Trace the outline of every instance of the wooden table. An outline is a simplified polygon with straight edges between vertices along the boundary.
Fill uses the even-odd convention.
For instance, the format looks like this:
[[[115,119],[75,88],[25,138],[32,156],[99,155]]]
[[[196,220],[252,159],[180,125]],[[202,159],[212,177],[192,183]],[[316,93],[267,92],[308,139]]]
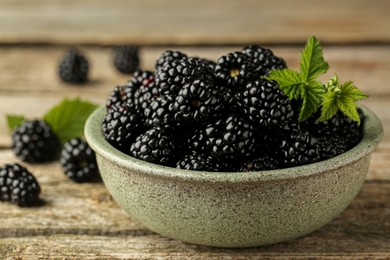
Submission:
[[[65,97],[81,97],[102,105],[113,87],[127,81],[129,77],[119,74],[112,65],[110,45],[121,43],[135,43],[141,46],[142,68],[152,70],[156,58],[166,49],[177,49],[189,54],[215,59],[248,43],[256,42],[272,48],[277,55],[284,57],[291,68],[298,68],[299,53],[307,37],[314,34],[324,43],[325,55],[331,66],[328,78],[337,70],[341,80],[352,80],[371,97],[362,102],[377,114],[384,126],[385,133],[382,142],[374,153],[367,179],[361,191],[349,207],[329,224],[307,236],[280,244],[248,249],[221,249],[193,245],[161,237],[135,222],[113,201],[102,182],[79,184],[69,181],[63,174],[58,162],[36,165],[23,163],[36,176],[42,187],[42,206],[30,208],[20,208],[7,203],[0,203],[0,259],[75,259],[118,258],[144,259],[159,258],[269,259],[273,258],[348,259],[390,259],[390,35],[390,1],[342,1],[330,0],[313,3],[307,0],[291,1],[222,1],[136,1],[38,0],[34,1],[0,1],[0,164],[19,162],[10,148],[11,139],[5,123],[5,114],[19,113],[31,118],[41,117],[45,111]],[[69,45],[78,45],[91,62],[90,82],[82,86],[68,86],[59,80],[56,72],[58,60]]]

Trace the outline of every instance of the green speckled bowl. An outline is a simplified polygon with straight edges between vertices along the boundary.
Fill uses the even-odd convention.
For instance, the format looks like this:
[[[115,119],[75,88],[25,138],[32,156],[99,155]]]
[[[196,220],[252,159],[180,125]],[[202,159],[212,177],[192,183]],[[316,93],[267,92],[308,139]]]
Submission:
[[[382,136],[382,125],[376,116],[367,109],[363,108],[366,115],[363,140],[355,147],[346,153],[322,162],[286,169],[247,173],[235,172],[202,172],[182,170],[156,165],[133,158],[117,150],[105,141],[101,132],[101,122],[106,110],[100,108],[91,115],[86,124],[85,136],[89,144],[96,153],[99,167],[104,183],[118,204],[135,219],[150,229],[164,236],[196,244],[223,247],[249,247],[275,243],[296,238],[316,230],[328,223],[345,209],[358,193],[362,186],[369,168],[371,154],[379,143]]]

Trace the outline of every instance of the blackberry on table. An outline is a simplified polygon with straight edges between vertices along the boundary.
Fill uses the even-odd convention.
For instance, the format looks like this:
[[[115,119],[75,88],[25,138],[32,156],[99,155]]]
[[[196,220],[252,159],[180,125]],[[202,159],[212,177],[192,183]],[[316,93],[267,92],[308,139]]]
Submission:
[[[175,143],[171,134],[167,131],[161,128],[154,127],[139,135],[136,139],[131,145],[130,150],[130,155],[136,158],[149,162],[168,166],[172,166],[176,156],[175,151]]]
[[[245,87],[247,83],[251,81],[256,77],[254,65],[250,61],[248,56],[241,52],[234,52],[223,56],[218,59],[216,64],[214,74],[219,83],[227,86],[235,92],[240,90]]]
[[[0,200],[10,202],[17,205],[22,207],[26,206],[30,206],[37,201],[38,198],[41,191],[39,184],[31,172],[29,172],[26,168],[16,163],[12,164],[6,164],[0,168]]]
[[[251,122],[262,127],[282,127],[289,124],[297,123],[297,117],[295,114],[289,98],[285,95],[276,82],[263,79],[257,80],[248,84],[243,92],[238,95],[239,102],[244,112],[249,118]]]
[[[113,48],[113,61],[115,66],[119,72],[126,74],[130,74],[134,72],[139,69],[140,64],[139,55],[139,50],[137,46],[129,45],[118,45]]]
[[[187,58],[187,55],[179,51],[167,50],[165,51],[164,51],[156,61],[155,68],[157,70],[161,68],[167,62],[171,62],[174,60],[180,60],[184,58]]]
[[[94,152],[85,141],[79,138],[74,138],[65,143],[62,149],[60,159],[60,163],[65,174],[68,178],[76,182],[85,182],[90,180],[98,174],[98,171],[95,153]]]
[[[137,134],[141,132],[143,127],[143,122],[142,118],[138,115],[134,109],[128,106],[121,106],[116,109],[107,111],[102,123],[102,129],[104,137],[109,143],[118,149],[122,151],[127,151],[130,145],[137,135]]]
[[[175,101],[173,105],[173,109],[175,113],[175,120],[179,122],[199,122],[209,120],[218,116],[222,114],[222,110],[224,109],[224,105],[223,98],[220,91],[214,86],[211,82],[202,80],[195,80],[194,82],[188,83],[181,88],[176,97]]]
[[[51,128],[47,123],[42,120],[33,120],[29,121],[26,121],[14,129],[12,136],[12,148],[16,156],[17,156],[23,161],[31,163],[35,163],[48,162],[57,159],[61,149],[61,144],[58,138]]]
[[[60,77],[64,82],[77,84],[86,82],[88,79],[89,63],[86,57],[77,50],[71,47],[65,54],[59,63],[58,72]]]

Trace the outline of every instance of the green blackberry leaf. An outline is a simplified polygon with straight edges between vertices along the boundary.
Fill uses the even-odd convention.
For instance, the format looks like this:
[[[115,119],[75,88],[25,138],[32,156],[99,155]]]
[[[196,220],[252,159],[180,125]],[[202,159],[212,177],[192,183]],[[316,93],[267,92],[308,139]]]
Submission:
[[[288,69],[284,69],[280,70],[271,70],[269,76],[266,78],[269,80],[276,80],[281,90],[291,99],[297,99],[301,97],[301,89],[303,82],[300,73],[296,71]]]
[[[302,106],[299,116],[299,121],[303,121],[310,117],[313,113],[315,113],[320,106],[322,101],[321,97],[324,91],[324,87],[323,87],[322,83],[321,83],[317,81],[313,81],[303,87],[301,92]]]
[[[322,108],[321,115],[319,121],[327,120],[337,113],[338,109],[347,116],[353,120],[360,124],[360,120],[359,115],[357,110],[357,106],[356,102],[363,99],[369,97],[366,95],[354,85],[352,81],[347,81],[342,84],[338,82],[337,76],[336,76],[330,80],[326,86],[327,90],[323,95]]]
[[[98,106],[88,101],[83,101],[79,98],[73,99],[66,99],[66,98],[58,104],[53,107],[45,114],[43,118],[51,127],[54,133],[56,133],[58,137],[62,143],[66,142],[73,138],[83,136],[84,126],[86,120],[89,116]]]
[[[13,131],[16,127],[20,125],[25,121],[25,117],[21,115],[16,115],[8,114],[10,115],[6,115],[6,119],[9,131]]]
[[[315,80],[321,75],[327,72],[329,68],[328,64],[325,60],[323,56],[323,51],[319,41],[316,37],[312,36],[308,40],[301,54],[300,71],[302,77],[306,82],[310,81]]]

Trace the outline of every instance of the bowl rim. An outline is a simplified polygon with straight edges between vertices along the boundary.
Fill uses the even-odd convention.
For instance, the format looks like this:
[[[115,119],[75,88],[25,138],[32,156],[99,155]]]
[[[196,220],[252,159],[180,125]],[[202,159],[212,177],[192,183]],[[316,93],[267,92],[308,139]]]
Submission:
[[[326,171],[333,170],[350,164],[363,158],[373,152],[380,142],[383,135],[383,128],[379,119],[374,113],[364,106],[360,106],[366,116],[363,127],[363,139],[356,146],[344,153],[329,159],[305,165],[287,168],[273,170],[246,172],[214,172],[187,170],[154,164],[140,160],[125,154],[115,148],[105,140],[101,130],[101,124],[106,111],[106,107],[99,107],[90,115],[86,122],[84,130],[85,138],[92,149],[99,155],[115,164],[127,169],[156,177],[180,179],[182,180],[235,183],[242,182],[286,180],[300,178],[307,176],[316,175]]]

